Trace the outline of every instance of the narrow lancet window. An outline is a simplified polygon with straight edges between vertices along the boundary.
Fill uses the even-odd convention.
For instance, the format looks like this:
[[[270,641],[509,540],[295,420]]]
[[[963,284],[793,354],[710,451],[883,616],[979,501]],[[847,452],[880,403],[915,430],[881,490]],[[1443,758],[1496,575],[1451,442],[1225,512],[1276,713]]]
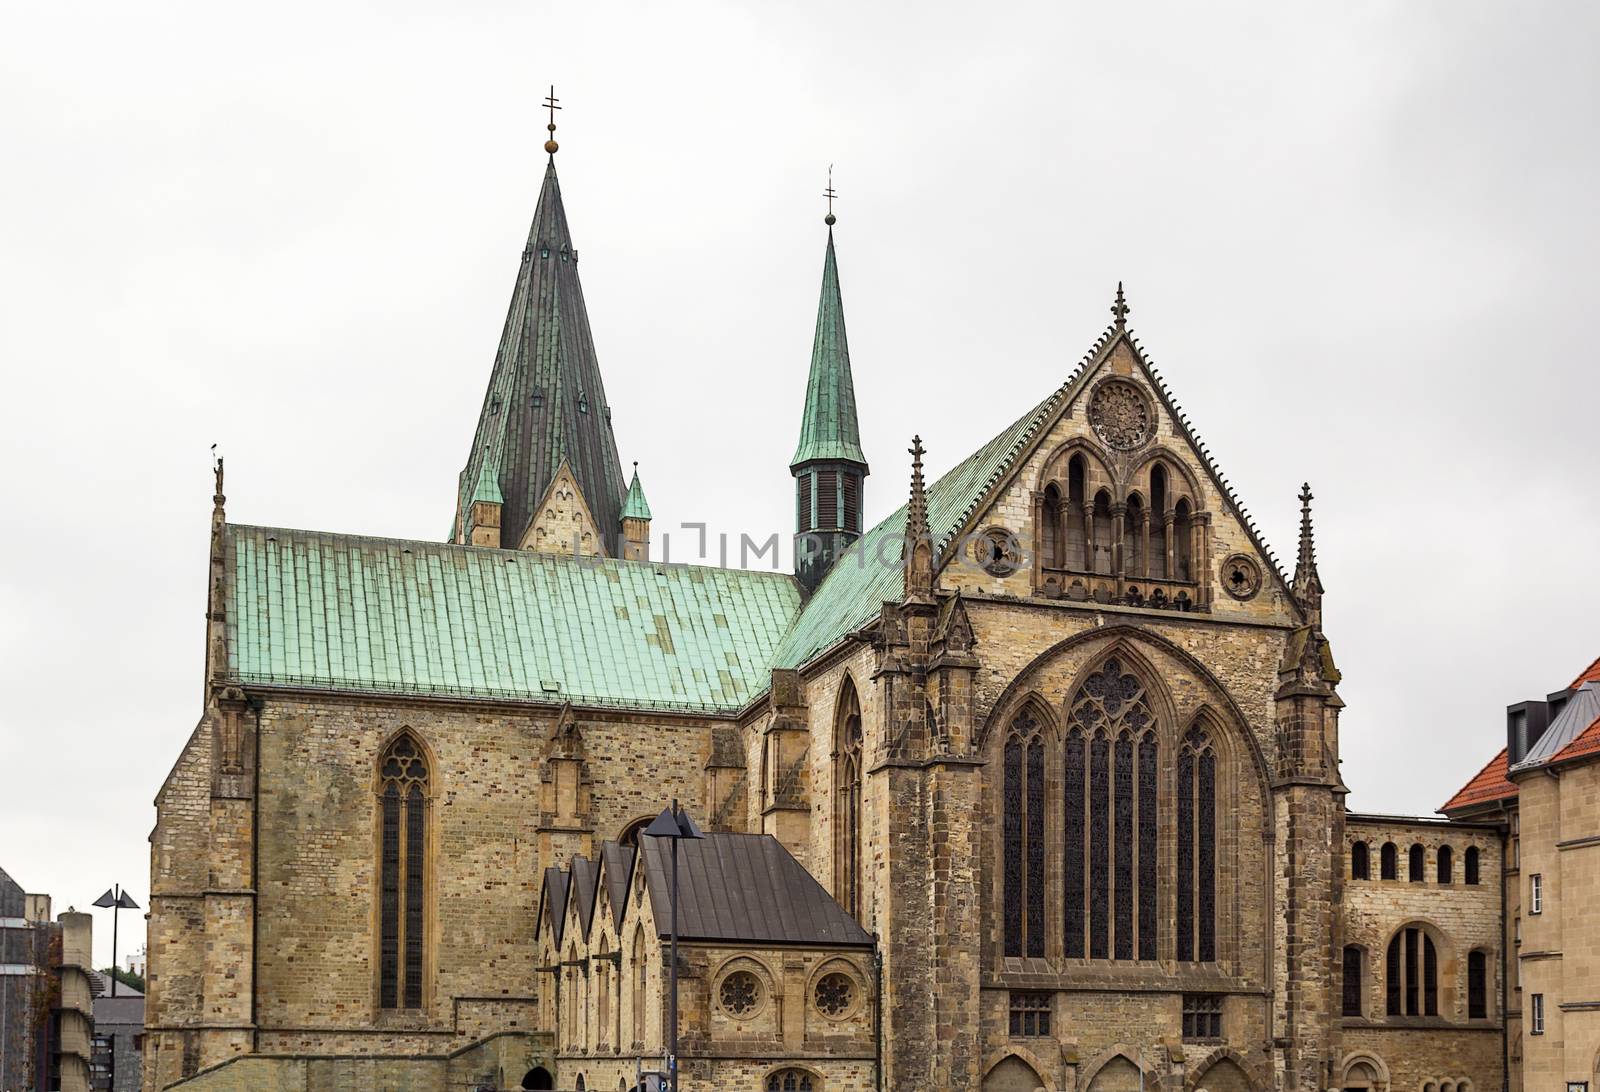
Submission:
[[[427,837],[429,776],[426,759],[411,736],[402,734],[387,748],[379,764],[380,823],[379,1004],[382,1009],[420,1009],[423,1001],[428,856]]]

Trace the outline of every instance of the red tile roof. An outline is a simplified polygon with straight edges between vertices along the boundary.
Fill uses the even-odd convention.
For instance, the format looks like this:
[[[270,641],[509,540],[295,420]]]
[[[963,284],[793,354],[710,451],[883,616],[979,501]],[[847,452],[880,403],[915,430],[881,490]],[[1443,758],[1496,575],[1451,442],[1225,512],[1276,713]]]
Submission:
[[[1600,753],[1600,717],[1552,757],[1549,761],[1553,763],[1579,758]]]
[[[1519,794],[1516,785],[1507,779],[1508,755],[1506,748],[1502,748],[1487,765],[1445,804],[1439,811],[1447,812],[1515,797]]]
[[[1569,685],[1569,689],[1575,689],[1587,682],[1600,681],[1600,658],[1597,658],[1591,665],[1578,675],[1576,679]]]

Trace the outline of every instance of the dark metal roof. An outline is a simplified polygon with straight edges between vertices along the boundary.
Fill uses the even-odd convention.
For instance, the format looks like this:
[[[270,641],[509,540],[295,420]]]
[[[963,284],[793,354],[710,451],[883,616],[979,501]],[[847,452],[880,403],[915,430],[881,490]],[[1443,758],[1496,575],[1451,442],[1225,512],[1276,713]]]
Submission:
[[[1553,759],[1600,717],[1600,683],[1586,682],[1572,692],[1566,704],[1523,760],[1511,767],[1512,773],[1543,765]]]
[[[633,865],[636,852],[635,847],[622,845],[612,841],[602,843],[601,854],[607,890],[612,910],[614,924],[620,925],[626,909]]]
[[[582,940],[587,937],[592,919],[598,878],[597,863],[582,855],[572,858],[570,869],[572,897],[576,900],[577,919],[583,934]]]
[[[545,878],[541,901],[541,927],[551,928],[555,945],[560,946],[563,937],[566,905],[569,882],[567,872],[558,866],[550,866],[545,869]]]
[[[577,251],[573,248],[553,160],[547,169],[471,450],[459,480],[456,531],[485,473],[497,482],[502,496],[502,543],[516,548],[561,464],[568,463],[610,554],[620,530],[620,513],[626,489],[577,270]]]
[[[778,841],[770,835],[711,832],[702,839],[679,841],[679,937],[688,940],[778,944],[871,947],[873,940]],[[670,927],[671,847],[661,838],[640,838],[647,886],[659,935],[667,937]]]
[[[119,983],[117,996],[96,997],[93,1001],[93,1014],[95,1023],[99,1029],[109,1025],[125,1025],[143,1028],[146,1000],[143,994],[123,995],[124,985]]]
[[[0,917],[21,918],[25,915],[26,900],[23,888],[2,869],[0,869]]]

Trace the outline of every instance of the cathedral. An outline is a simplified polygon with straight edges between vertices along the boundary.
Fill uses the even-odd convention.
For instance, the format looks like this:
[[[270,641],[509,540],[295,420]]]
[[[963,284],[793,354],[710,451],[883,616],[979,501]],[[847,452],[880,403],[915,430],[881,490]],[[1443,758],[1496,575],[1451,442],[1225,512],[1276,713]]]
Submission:
[[[675,978],[681,1088],[757,1092],[878,1092],[890,1089],[1080,1092],[1493,1091],[1508,1082],[1501,830],[1492,821],[1352,815],[1339,755],[1340,676],[1325,632],[1308,488],[1292,573],[1280,567],[1132,330],[1120,286],[1107,325],[1068,374],[937,480],[925,480],[919,438],[902,466],[875,468],[904,504],[872,528],[831,210],[810,368],[793,459],[794,572],[670,564],[651,556],[651,512],[638,471],[623,472],[557,171],[553,124],[550,157],[442,543],[229,523],[218,463],[209,548],[204,706],[156,799],[149,924],[146,1090],[635,1089],[665,1070]],[[704,836],[669,841],[646,830],[673,799]]]

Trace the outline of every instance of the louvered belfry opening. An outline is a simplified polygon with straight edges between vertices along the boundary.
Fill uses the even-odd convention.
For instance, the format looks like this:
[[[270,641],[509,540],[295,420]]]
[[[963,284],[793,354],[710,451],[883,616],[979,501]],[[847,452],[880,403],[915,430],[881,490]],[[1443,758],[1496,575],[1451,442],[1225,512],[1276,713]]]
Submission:
[[[421,1009],[423,1002],[423,978],[427,873],[428,770],[426,760],[409,734],[401,734],[386,750],[380,762],[380,898],[379,1007],[383,1009]]]

